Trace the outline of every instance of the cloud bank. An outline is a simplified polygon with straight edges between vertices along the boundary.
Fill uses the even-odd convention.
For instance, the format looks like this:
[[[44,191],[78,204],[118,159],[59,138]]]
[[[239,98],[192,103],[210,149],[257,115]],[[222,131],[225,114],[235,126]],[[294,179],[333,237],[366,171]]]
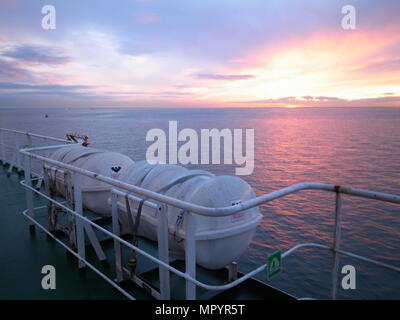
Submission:
[[[398,17],[400,1],[390,0],[384,2],[359,0],[352,1],[359,17],[356,30],[342,30],[341,25],[341,7],[349,3],[341,0],[270,0],[235,1],[229,0],[214,1],[154,0],[121,0],[116,4],[107,0],[55,1],[58,19],[56,30],[44,31],[40,23],[42,2],[29,0],[7,1],[0,2],[0,107],[36,105],[49,106],[130,106],[175,107],[312,106],[400,106],[400,23]]]

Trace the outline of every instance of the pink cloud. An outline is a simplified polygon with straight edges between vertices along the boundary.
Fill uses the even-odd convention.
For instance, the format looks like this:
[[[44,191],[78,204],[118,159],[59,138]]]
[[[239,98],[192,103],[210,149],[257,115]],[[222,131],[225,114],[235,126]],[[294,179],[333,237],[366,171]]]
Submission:
[[[230,60],[230,63],[237,72],[246,72],[249,68],[268,67],[271,60],[278,58],[284,54],[290,53],[294,57],[299,51],[304,55],[300,58],[306,58],[313,59],[321,57],[326,57],[323,61],[329,60],[335,62],[339,65],[350,65],[354,67],[362,67],[366,64],[370,64],[373,60],[398,56],[399,50],[400,35],[398,26],[389,26],[373,30],[357,30],[350,32],[341,30],[333,32],[332,31],[322,30],[306,38],[291,38],[272,45],[268,42],[242,57]],[[303,61],[298,60],[300,64]]]
[[[331,107],[352,106],[356,107],[381,106],[391,106],[396,107],[400,106],[400,96],[396,96],[393,92],[390,96],[385,95],[371,98],[351,99],[343,99],[336,97],[315,96],[293,97],[285,97],[274,99],[265,99],[242,101],[234,101],[230,103],[238,105],[250,105],[260,107],[285,107],[289,106],[302,107],[317,107],[326,106]]]
[[[0,79],[4,78],[8,80],[9,79],[16,81],[14,80],[25,80],[29,78],[29,75],[27,71],[19,67],[19,65],[11,62],[4,61],[0,59]]]
[[[56,50],[50,47],[37,46],[29,45],[15,45],[9,47],[1,52],[0,56],[11,58],[19,62],[21,67],[25,65],[45,64],[50,65],[64,65],[70,62],[70,57],[62,55]]]
[[[158,14],[151,12],[140,12],[136,14],[135,15],[135,20],[136,22],[145,24],[148,23],[155,23],[159,21],[160,19]]]
[[[216,80],[246,80],[251,79],[256,77],[254,75],[246,74],[200,74],[196,76],[201,79]]]

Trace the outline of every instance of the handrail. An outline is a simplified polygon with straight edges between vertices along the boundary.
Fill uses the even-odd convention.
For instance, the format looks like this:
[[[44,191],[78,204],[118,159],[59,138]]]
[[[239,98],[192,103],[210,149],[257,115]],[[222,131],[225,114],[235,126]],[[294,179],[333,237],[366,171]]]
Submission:
[[[335,220],[335,229],[333,246],[313,243],[304,243],[296,245],[282,254],[283,259],[297,250],[304,247],[317,247],[330,250],[334,253],[334,266],[332,274],[332,298],[336,300],[338,268],[338,255],[344,255],[396,271],[400,272],[400,268],[339,249],[341,225],[340,221],[341,209],[341,194],[393,203],[400,204],[400,196],[384,193],[324,183],[301,183],[292,185],[285,188],[250,199],[234,206],[214,208],[205,207],[161,194],[86,170],[36,154],[33,151],[54,149],[65,145],[56,146],[32,147],[19,150],[22,155],[26,156],[28,160],[25,165],[25,176],[30,178],[30,159],[35,159],[45,163],[74,173],[74,186],[80,190],[78,175],[83,175],[108,184],[126,192],[141,196],[162,203],[159,209],[158,219],[162,222],[162,226],[158,228],[158,236],[163,234],[161,228],[167,228],[167,223],[163,219],[166,215],[166,211],[161,209],[168,205],[183,209],[187,216],[186,223],[186,248],[185,252],[186,266],[186,273],[182,272],[169,265],[168,254],[168,247],[159,248],[159,257],[155,257],[119,237],[119,233],[111,232],[103,228],[81,215],[81,199],[78,199],[78,207],[73,210],[63,205],[32,187],[30,179],[21,182],[29,191],[27,195],[28,208],[24,213],[32,223],[38,224],[32,216],[34,210],[30,193],[35,192],[51,202],[55,203],[67,212],[104,233],[110,236],[117,242],[143,255],[160,266],[160,282],[169,280],[169,276],[161,278],[162,271],[169,271],[174,273],[186,280],[186,297],[193,300],[196,296],[195,286],[198,286],[208,290],[226,290],[234,287],[257,274],[268,267],[265,263],[230,283],[222,285],[209,285],[197,280],[195,274],[196,246],[196,238],[193,232],[187,232],[193,229],[193,214],[216,217],[227,216],[274,200],[304,190],[317,190],[336,193]],[[113,210],[113,226],[116,204],[116,197],[112,196],[111,202]],[[84,251],[82,256],[78,249],[77,257],[80,261],[86,263],[90,267],[85,258]],[[159,297],[169,297],[169,292],[161,292]],[[157,204],[149,201],[149,206],[157,209]],[[169,290],[169,285],[159,290]],[[160,257],[163,253],[164,262]]]
[[[400,204],[400,196],[354,188],[344,187],[332,184],[320,183],[300,183],[248,200],[236,205],[232,206],[213,208],[203,206],[184,201],[149,190],[139,187],[84,169],[79,168],[65,163],[34,154],[35,148],[21,149],[20,153],[27,156],[44,162],[59,167],[72,171],[114,186],[152,199],[158,201],[205,216],[211,216],[218,217],[231,215],[279,198],[289,194],[304,190],[320,190],[334,192],[339,192],[355,196],[383,201]],[[42,146],[40,149],[45,150]]]
[[[26,132],[15,130],[4,128],[0,128],[0,131],[3,131],[28,136],[36,138],[40,138],[46,140],[61,142],[64,142],[69,144],[74,143],[74,142],[64,139],[47,136]]]
[[[27,185],[23,179],[20,183],[27,188],[40,195],[47,200],[57,204],[66,211],[72,214],[77,218],[82,220],[109,236],[118,241],[127,247],[138,252],[140,254],[152,261],[166,268],[170,271],[204,289],[215,291],[220,291],[230,289],[249,279],[262,271],[267,269],[267,264],[264,264],[251,271],[234,281],[224,285],[210,285],[200,281],[177,269],[151,255],[145,251],[121,238],[113,233],[105,229],[84,216],[80,215],[73,210],[33,188]],[[395,271],[400,272],[400,268],[398,267],[383,263],[343,250],[337,250],[338,253],[380,266]],[[302,243],[296,245],[281,254],[282,259],[283,259],[298,250],[305,247],[316,247],[331,250],[333,248],[326,245],[315,243]],[[27,215],[25,209],[24,214],[31,220],[33,219]],[[82,260],[86,263],[85,259]]]
[[[130,300],[135,300],[135,298],[126,291],[119,286],[117,285],[100,271],[93,265],[83,258],[78,254],[67,246],[60,240],[39,223],[34,219],[27,214],[28,209],[27,209],[22,212],[22,214],[34,224],[37,226],[49,236],[63,247],[74,256],[79,260],[83,261],[86,265],[90,267],[94,272],[106,281],[117,290],[120,292]]]
[[[10,174],[15,167],[20,173],[23,169],[23,165],[21,159],[20,153],[15,151],[20,150],[22,146],[27,147],[32,147],[34,138],[40,139],[47,144],[47,142],[54,142],[63,143],[64,145],[75,144],[75,141],[71,141],[64,139],[47,136],[26,132],[4,128],[0,128],[0,159],[3,164],[9,164],[9,172]],[[6,140],[5,137],[6,132],[12,136],[8,139],[14,143],[12,144],[5,143]],[[12,155],[11,159],[7,159],[8,150],[12,150]],[[39,177],[42,173],[32,172],[32,174]],[[21,141],[21,137],[25,138],[25,142]],[[38,181],[38,185],[41,185],[42,181]]]

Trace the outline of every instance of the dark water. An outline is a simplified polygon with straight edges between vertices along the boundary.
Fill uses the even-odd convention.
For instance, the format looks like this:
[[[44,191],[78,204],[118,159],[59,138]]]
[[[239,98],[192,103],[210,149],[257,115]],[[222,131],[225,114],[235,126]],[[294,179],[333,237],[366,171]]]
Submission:
[[[257,109],[197,109],[193,110],[127,109],[61,109],[0,109],[0,126],[52,136],[63,137],[66,132],[79,132],[89,136],[92,146],[125,153],[135,160],[144,159],[146,150],[150,144],[145,141],[147,130],[154,128],[167,129],[169,120],[178,120],[178,129],[188,128],[199,129],[224,128],[255,128],[255,168],[251,176],[241,176],[251,184],[259,195],[300,182],[318,182],[333,183],[384,192],[400,194],[400,109],[388,108],[327,108],[283,109],[279,108]],[[299,243],[312,242],[331,244],[333,227],[334,195],[311,190],[277,200],[261,208],[264,216],[250,249],[241,259],[239,265],[241,270],[249,270],[265,262],[267,254],[279,249],[283,251]],[[363,255],[400,266],[400,206],[343,196],[343,212],[342,248]],[[269,282],[274,286],[300,297],[329,298],[331,282],[332,255],[321,249],[312,248],[300,250],[284,260],[285,272]],[[350,258],[341,258],[340,265],[352,264],[357,270],[357,290],[338,290],[338,298],[400,299],[400,274],[378,267],[371,266]],[[209,170],[216,174],[234,174],[235,165],[198,165],[202,169]],[[259,279],[266,280],[264,273],[258,275]]]

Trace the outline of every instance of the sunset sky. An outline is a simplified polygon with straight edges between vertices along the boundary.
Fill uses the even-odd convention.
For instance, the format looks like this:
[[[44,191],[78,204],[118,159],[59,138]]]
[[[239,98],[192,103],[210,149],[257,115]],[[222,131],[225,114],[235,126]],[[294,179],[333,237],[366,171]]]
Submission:
[[[192,0],[81,0],[77,1],[55,0],[0,0],[0,107],[148,107],[252,107],[275,106],[287,107],[308,106],[400,106],[400,0],[375,1],[365,0]],[[55,5],[57,16],[56,30],[44,30],[41,25],[43,5]],[[349,4],[356,8],[356,30],[345,30],[341,27],[342,7]]]

